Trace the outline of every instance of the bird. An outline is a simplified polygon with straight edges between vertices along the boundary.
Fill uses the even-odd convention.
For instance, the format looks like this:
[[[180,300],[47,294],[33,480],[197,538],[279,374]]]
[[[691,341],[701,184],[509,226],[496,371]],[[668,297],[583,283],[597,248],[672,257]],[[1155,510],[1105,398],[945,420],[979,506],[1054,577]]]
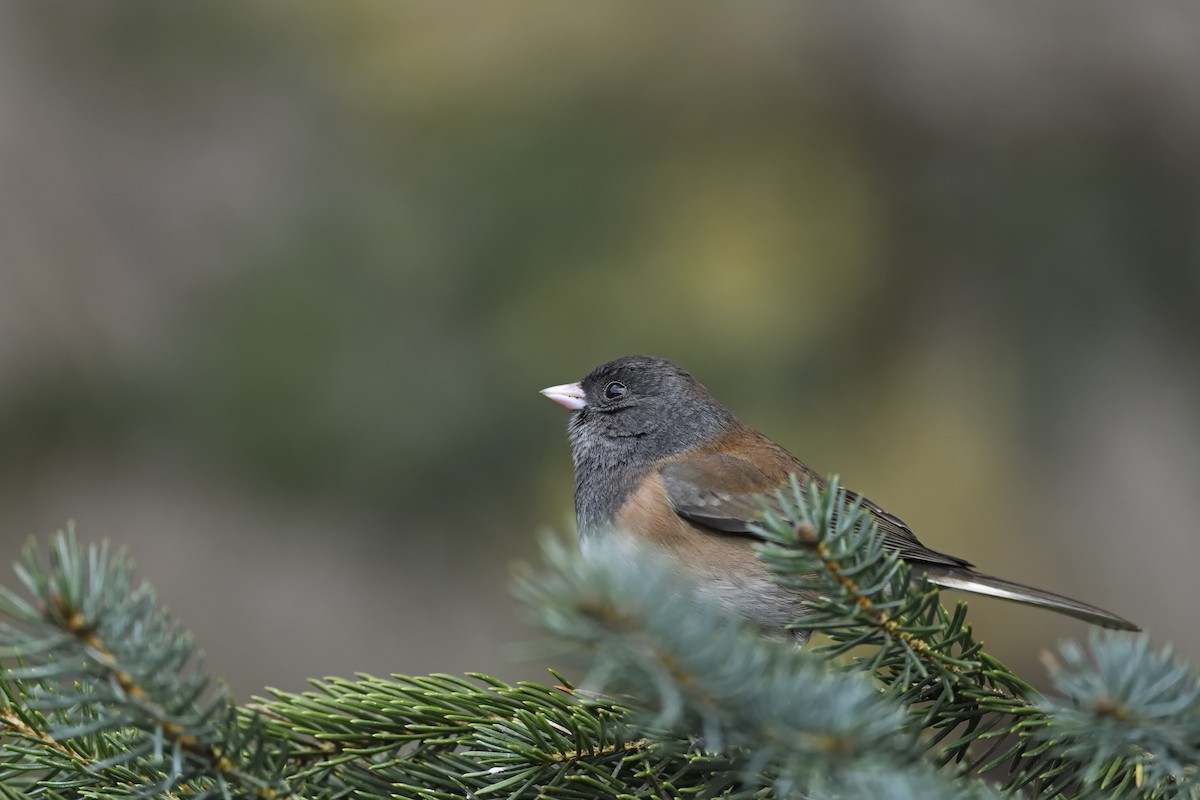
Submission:
[[[801,624],[813,595],[781,584],[757,555],[757,528],[763,510],[759,498],[788,484],[793,474],[803,484],[827,485],[824,479],[791,452],[740,420],[691,374],[670,360],[633,354],[599,365],[580,381],[543,388],[540,393],[571,411],[567,432],[574,466],[576,520],[583,548],[602,537],[621,537],[624,543],[665,553],[706,593],[765,632],[793,637],[803,644],[808,637]],[[877,524],[884,545],[935,586],[996,597],[1040,607],[1112,629],[1139,631],[1139,626],[1101,608],[1050,592],[980,572],[967,560],[925,547],[905,522],[859,494],[846,491],[847,500],[860,502]]]

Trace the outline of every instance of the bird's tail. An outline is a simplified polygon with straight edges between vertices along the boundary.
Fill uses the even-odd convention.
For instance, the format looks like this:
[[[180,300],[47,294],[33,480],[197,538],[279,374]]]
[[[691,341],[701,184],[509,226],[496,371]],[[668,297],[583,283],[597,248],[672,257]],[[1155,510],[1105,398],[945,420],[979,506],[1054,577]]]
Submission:
[[[928,580],[937,586],[1005,599],[1051,610],[1108,628],[1122,630],[1139,631],[1140,627],[1118,616],[1097,607],[1053,593],[959,567],[943,567],[936,565],[920,565],[920,569],[924,569]]]

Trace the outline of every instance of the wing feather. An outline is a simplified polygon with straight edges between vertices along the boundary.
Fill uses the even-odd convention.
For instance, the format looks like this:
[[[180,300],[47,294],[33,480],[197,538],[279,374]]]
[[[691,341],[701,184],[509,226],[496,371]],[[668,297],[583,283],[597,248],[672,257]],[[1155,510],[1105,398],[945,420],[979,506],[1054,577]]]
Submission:
[[[783,483],[748,461],[724,454],[696,455],[664,465],[660,470],[664,486],[676,513],[691,522],[709,529],[732,534],[755,535],[751,526],[761,518],[763,500],[775,506],[769,495],[780,487]],[[883,535],[885,545],[908,561],[957,567],[971,567],[970,563],[962,559],[932,550],[923,545],[903,521],[857,493],[847,490],[846,495],[850,502],[859,501],[873,516]],[[820,481],[819,477],[806,472],[803,478]]]

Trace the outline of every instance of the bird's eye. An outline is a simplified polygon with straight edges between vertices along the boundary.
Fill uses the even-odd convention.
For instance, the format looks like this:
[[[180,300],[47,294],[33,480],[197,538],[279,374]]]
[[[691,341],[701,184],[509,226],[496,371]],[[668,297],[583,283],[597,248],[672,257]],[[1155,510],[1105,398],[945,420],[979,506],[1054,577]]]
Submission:
[[[625,395],[627,391],[626,386],[619,382],[611,382],[604,388],[604,395],[606,399],[611,400],[617,399]]]

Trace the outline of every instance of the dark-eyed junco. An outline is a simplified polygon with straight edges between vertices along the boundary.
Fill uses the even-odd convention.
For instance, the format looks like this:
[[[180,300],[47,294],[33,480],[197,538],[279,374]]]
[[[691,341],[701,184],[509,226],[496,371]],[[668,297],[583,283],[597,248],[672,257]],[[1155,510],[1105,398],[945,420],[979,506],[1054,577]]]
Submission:
[[[573,411],[568,427],[576,478],[575,504],[579,531],[585,542],[593,535],[631,536],[639,544],[667,552],[721,602],[765,629],[780,631],[803,616],[805,596],[776,582],[756,553],[752,526],[761,512],[756,496],[779,489],[794,472],[803,480],[822,482],[822,478],[781,446],[741,422],[686,371],[670,361],[646,356],[628,356],[599,366],[580,382],[544,388],[542,394]],[[862,504],[872,512],[887,544],[934,584],[1043,607],[1110,628],[1138,630],[1137,626],[1105,610],[1056,594],[976,572],[968,561],[926,548],[903,521],[862,497]]]

